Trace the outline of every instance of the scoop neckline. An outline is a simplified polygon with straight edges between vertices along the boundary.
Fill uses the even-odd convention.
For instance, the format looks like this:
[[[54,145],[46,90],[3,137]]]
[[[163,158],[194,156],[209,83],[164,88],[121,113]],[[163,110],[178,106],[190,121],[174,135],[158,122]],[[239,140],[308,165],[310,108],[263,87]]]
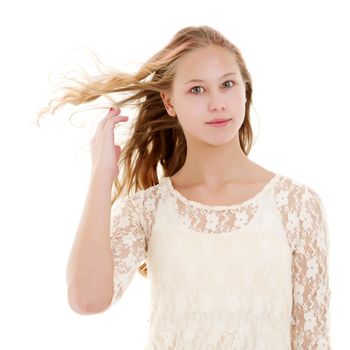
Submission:
[[[190,205],[211,210],[224,210],[242,207],[256,201],[268,191],[281,175],[274,171],[274,176],[263,186],[261,190],[252,197],[240,203],[233,204],[229,205],[210,205],[198,202],[198,201],[191,200],[186,197],[173,187],[172,181],[170,176],[164,177],[162,179],[167,185],[171,192],[182,201]]]

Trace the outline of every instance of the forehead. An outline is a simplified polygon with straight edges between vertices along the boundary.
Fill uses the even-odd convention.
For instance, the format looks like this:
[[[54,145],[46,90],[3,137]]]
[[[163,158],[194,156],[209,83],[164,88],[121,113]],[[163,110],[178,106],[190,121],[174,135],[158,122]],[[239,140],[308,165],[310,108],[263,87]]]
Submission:
[[[239,75],[239,70],[233,54],[226,48],[215,46],[209,46],[209,47],[197,49],[190,52],[180,59],[176,68],[176,81],[183,82],[193,79],[197,79],[208,80],[221,77],[224,74],[228,72],[235,72]]]

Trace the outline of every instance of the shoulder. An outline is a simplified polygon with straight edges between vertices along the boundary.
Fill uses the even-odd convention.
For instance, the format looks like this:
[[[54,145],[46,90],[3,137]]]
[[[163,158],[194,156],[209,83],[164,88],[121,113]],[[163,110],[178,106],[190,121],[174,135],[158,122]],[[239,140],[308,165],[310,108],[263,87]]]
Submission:
[[[139,190],[135,192],[127,194],[118,198],[115,202],[115,206],[125,206],[134,207],[138,211],[142,211],[146,209],[151,209],[158,200],[160,196],[162,188],[160,183],[159,183],[142,190]]]
[[[315,187],[309,183],[298,178],[294,177],[284,174],[279,174],[279,177],[275,187],[276,199],[281,203],[288,204],[289,207],[293,207],[297,209],[304,205],[305,201],[312,200],[318,202],[322,202],[319,194]]]
[[[310,191],[308,192],[316,193],[314,186],[309,183],[304,181],[301,179],[284,174],[279,174],[279,179],[278,183],[281,188],[288,189],[303,192]]]
[[[289,194],[293,196],[298,195],[305,191],[305,188],[306,184],[300,181],[300,180],[285,174],[279,174],[278,178],[276,183],[275,190],[278,193],[286,195]]]

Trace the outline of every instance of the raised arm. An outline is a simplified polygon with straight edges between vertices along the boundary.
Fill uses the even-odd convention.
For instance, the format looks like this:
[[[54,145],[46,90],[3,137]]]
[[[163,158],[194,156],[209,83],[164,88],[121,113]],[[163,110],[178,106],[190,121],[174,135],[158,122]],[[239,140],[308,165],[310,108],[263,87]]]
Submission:
[[[70,307],[76,312],[82,314],[86,314],[99,312],[103,310],[107,307],[113,292],[113,264],[110,246],[110,236],[111,197],[112,181],[107,174],[100,172],[92,174],[84,209],[69,258],[66,272],[68,291],[68,299]]]
[[[306,185],[302,200],[300,214],[300,225],[298,241],[295,251],[293,253],[293,271],[292,275],[293,283],[293,309],[292,314],[291,341],[293,350],[331,349],[329,334],[330,324],[330,315],[329,311],[330,302],[329,269],[329,248],[327,218],[323,204],[318,194]]]
[[[69,259],[66,272],[69,304],[74,311],[83,314],[100,312],[107,308],[113,294],[113,261],[110,246],[111,195],[113,182],[119,173],[118,163],[121,151],[120,146],[114,144],[114,128],[116,123],[127,120],[128,118],[120,115],[120,109],[112,110],[100,122],[91,143],[92,169],[89,187],[84,208]]]

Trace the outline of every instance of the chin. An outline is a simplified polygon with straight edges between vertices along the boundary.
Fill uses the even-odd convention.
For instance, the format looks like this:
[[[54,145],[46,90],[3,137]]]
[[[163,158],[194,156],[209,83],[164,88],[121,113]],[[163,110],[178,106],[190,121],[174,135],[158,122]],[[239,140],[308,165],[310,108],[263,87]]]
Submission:
[[[204,140],[203,138],[202,141],[202,142],[210,146],[223,146],[228,144],[232,144],[233,140],[234,140],[235,136],[234,134],[225,134],[227,135],[220,134],[222,135],[217,135],[217,137],[212,137]]]

